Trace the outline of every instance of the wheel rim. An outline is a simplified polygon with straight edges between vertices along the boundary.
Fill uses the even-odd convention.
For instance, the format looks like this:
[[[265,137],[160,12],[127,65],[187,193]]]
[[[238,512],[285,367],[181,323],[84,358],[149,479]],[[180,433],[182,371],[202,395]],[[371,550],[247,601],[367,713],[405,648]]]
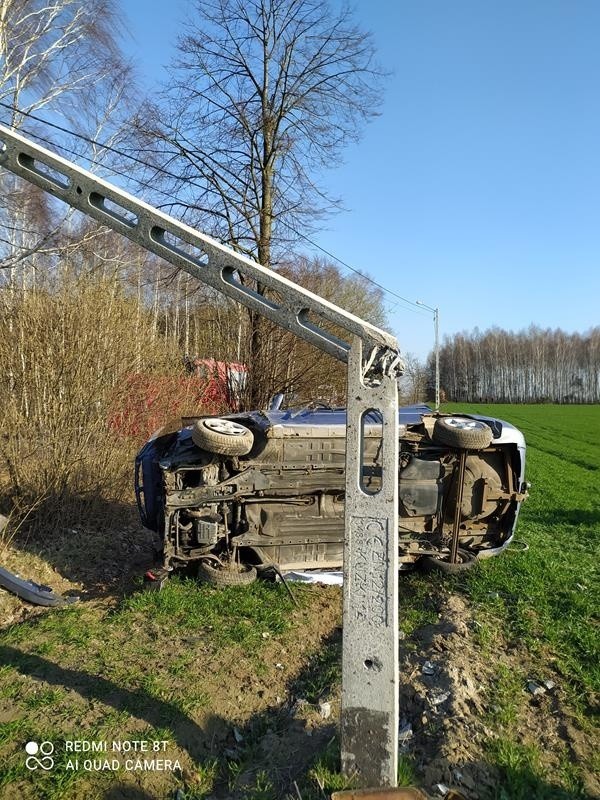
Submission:
[[[246,428],[230,420],[222,419],[211,419],[203,421],[206,428],[216,433],[233,436],[243,436],[246,432]]]
[[[483,424],[475,420],[471,420],[462,418],[444,418],[445,423],[450,427],[459,430],[473,430],[481,428]]]

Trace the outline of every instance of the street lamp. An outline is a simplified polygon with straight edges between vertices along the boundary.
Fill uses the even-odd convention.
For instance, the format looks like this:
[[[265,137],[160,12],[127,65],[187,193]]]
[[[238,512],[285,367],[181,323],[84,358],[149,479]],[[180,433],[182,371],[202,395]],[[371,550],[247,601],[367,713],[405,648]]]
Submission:
[[[437,413],[440,408],[440,378],[439,355],[439,308],[437,307],[433,308],[416,299],[415,303],[421,306],[433,313],[434,320],[435,340],[435,409]]]

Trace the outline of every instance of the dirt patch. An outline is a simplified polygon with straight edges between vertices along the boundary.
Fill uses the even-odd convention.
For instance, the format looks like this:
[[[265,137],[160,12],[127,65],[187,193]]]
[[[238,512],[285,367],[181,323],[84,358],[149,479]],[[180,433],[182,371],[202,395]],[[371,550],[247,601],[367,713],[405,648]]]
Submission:
[[[335,735],[339,709],[339,686],[332,688],[327,680],[319,681],[324,652],[329,652],[337,662],[341,653],[341,596],[339,590],[329,587],[314,587],[310,592],[310,602],[293,612],[293,632],[273,639],[267,638],[257,661],[232,650],[207,656],[205,672],[209,679],[202,688],[210,694],[210,704],[197,718],[199,728],[203,731],[205,758],[225,758],[235,779],[225,783],[222,774],[215,784],[212,796],[220,798],[245,797],[249,787],[254,786],[259,775],[266,771],[280,798],[301,778]],[[184,775],[187,784],[193,788],[198,781],[195,765],[191,765]]]
[[[434,797],[453,787],[470,800],[495,798],[506,777],[494,764],[489,749],[514,739],[515,729],[521,747],[534,747],[540,755],[539,772],[547,777],[547,784],[535,786],[542,796],[570,797],[575,795],[561,794],[561,769],[565,758],[573,764],[590,764],[594,753],[593,744],[571,712],[559,676],[544,668],[544,676],[551,688],[532,694],[530,682],[539,677],[539,665],[534,665],[525,650],[504,648],[500,643],[483,651],[475,636],[476,626],[466,599],[437,589],[438,622],[421,627],[400,642],[400,671],[401,751],[413,761],[420,785]],[[298,677],[280,698],[279,722],[258,739],[260,756],[273,766],[282,798],[337,730],[341,697],[339,684],[308,700],[302,696],[302,677]],[[286,653],[292,673],[307,674],[304,652],[314,653],[317,646],[342,650],[338,597],[333,589],[315,592],[315,605],[303,620],[297,648],[288,646]],[[494,719],[499,674],[527,677],[514,677],[514,720],[510,730]],[[583,775],[585,797],[600,798],[599,784],[590,772]],[[272,660],[279,654],[272,650],[268,657]],[[269,680],[270,692],[279,691]],[[323,720],[323,708],[331,716]],[[294,758],[285,755],[293,750]]]
[[[311,606],[295,615],[295,636],[267,644],[262,655],[266,671],[260,678],[245,661],[221,663],[221,670],[231,675],[231,686],[217,689],[204,725],[212,731],[211,753],[225,756],[244,765],[235,787],[218,785],[212,797],[245,797],[244,789],[265,768],[276,787],[276,797],[295,797],[295,782],[300,783],[314,760],[336,736],[341,700],[339,682],[318,681],[319,670],[326,671],[326,662],[341,657],[341,617],[339,589],[314,588]],[[400,642],[400,696],[402,753],[413,761],[419,784],[435,798],[447,788],[457,789],[469,800],[480,800],[495,797],[504,780],[500,770],[491,763],[489,745],[511,735],[493,720],[495,685],[499,671],[536,675],[533,665],[527,673],[527,653],[499,648],[483,653],[474,636],[475,627],[468,603],[461,597],[437,590],[438,622],[421,627]],[[570,712],[557,675],[546,674],[556,685],[540,694],[531,694],[525,681],[519,684],[515,701],[520,744],[537,747],[542,756],[541,771],[548,776],[548,790],[555,786],[558,793],[561,760],[565,755],[575,763],[589,763],[593,754],[592,745]],[[600,797],[593,775],[584,778],[587,798]]]
[[[445,787],[458,789],[470,800],[493,797],[504,781],[499,770],[490,763],[489,748],[509,740],[516,729],[522,747],[535,747],[540,754],[543,774],[550,776],[559,776],[562,759],[566,756],[572,763],[589,764],[593,755],[592,743],[579,726],[566,705],[566,694],[560,686],[560,677],[545,670],[544,677],[548,682],[548,689],[542,681],[516,679],[512,732],[494,721],[496,691],[499,675],[537,676],[539,665],[534,667],[527,652],[497,647],[482,652],[473,634],[474,624],[470,608],[463,598],[442,592],[439,597],[439,622],[419,628],[409,640],[401,641],[401,678],[400,682],[401,734],[404,750],[413,755],[425,789],[436,795]],[[600,785],[592,774],[584,775],[584,787],[588,798],[600,798]]]
[[[131,510],[127,509],[126,517],[132,519],[131,523],[115,529],[82,526],[63,529],[48,542],[40,542],[25,536],[17,536],[12,544],[2,549],[2,566],[25,579],[50,586],[56,594],[76,595],[83,600],[104,597],[108,604],[116,604],[116,595],[131,589],[133,578],[141,575],[154,563],[155,537],[132,518]],[[16,622],[20,622],[46,612],[46,608],[23,602],[5,589],[0,588],[0,629]]]
[[[469,797],[480,797],[483,790],[497,785],[498,777],[488,765],[480,767],[479,763],[483,758],[483,743],[489,734],[482,720],[486,707],[486,687],[489,674],[472,643],[468,624],[469,616],[465,603],[456,596],[446,596],[441,604],[438,623],[419,628],[409,640],[401,643],[401,676],[400,685],[401,735],[404,750],[413,755],[426,788],[433,791],[440,785],[459,788]]]

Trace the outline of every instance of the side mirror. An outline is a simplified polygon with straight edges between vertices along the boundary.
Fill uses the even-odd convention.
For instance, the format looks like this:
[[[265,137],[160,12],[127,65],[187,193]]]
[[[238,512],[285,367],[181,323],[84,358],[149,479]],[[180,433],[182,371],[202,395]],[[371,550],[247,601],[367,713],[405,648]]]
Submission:
[[[277,393],[270,398],[268,410],[272,411],[276,411],[280,410],[284,400],[284,393]]]

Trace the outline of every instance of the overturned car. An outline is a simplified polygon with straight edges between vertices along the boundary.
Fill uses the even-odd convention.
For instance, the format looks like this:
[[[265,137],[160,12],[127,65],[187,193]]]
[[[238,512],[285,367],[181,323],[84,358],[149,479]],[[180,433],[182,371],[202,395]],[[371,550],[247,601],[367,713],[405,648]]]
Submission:
[[[163,567],[167,569],[196,562],[199,577],[214,584],[240,584],[253,581],[259,568],[274,565],[280,570],[341,567],[343,554],[344,522],[345,410],[326,407],[239,413],[224,417],[184,418],[175,431],[172,426],[156,433],[143,447],[136,458],[136,495],[142,523],[161,535]],[[403,569],[417,563],[450,571],[467,568],[478,558],[494,555],[504,549],[512,539],[521,502],[526,498],[524,436],[508,422],[480,416],[435,414],[425,405],[400,408],[399,511],[399,560]],[[363,471],[365,490],[377,491],[381,475],[381,421],[375,415],[366,426]]]

